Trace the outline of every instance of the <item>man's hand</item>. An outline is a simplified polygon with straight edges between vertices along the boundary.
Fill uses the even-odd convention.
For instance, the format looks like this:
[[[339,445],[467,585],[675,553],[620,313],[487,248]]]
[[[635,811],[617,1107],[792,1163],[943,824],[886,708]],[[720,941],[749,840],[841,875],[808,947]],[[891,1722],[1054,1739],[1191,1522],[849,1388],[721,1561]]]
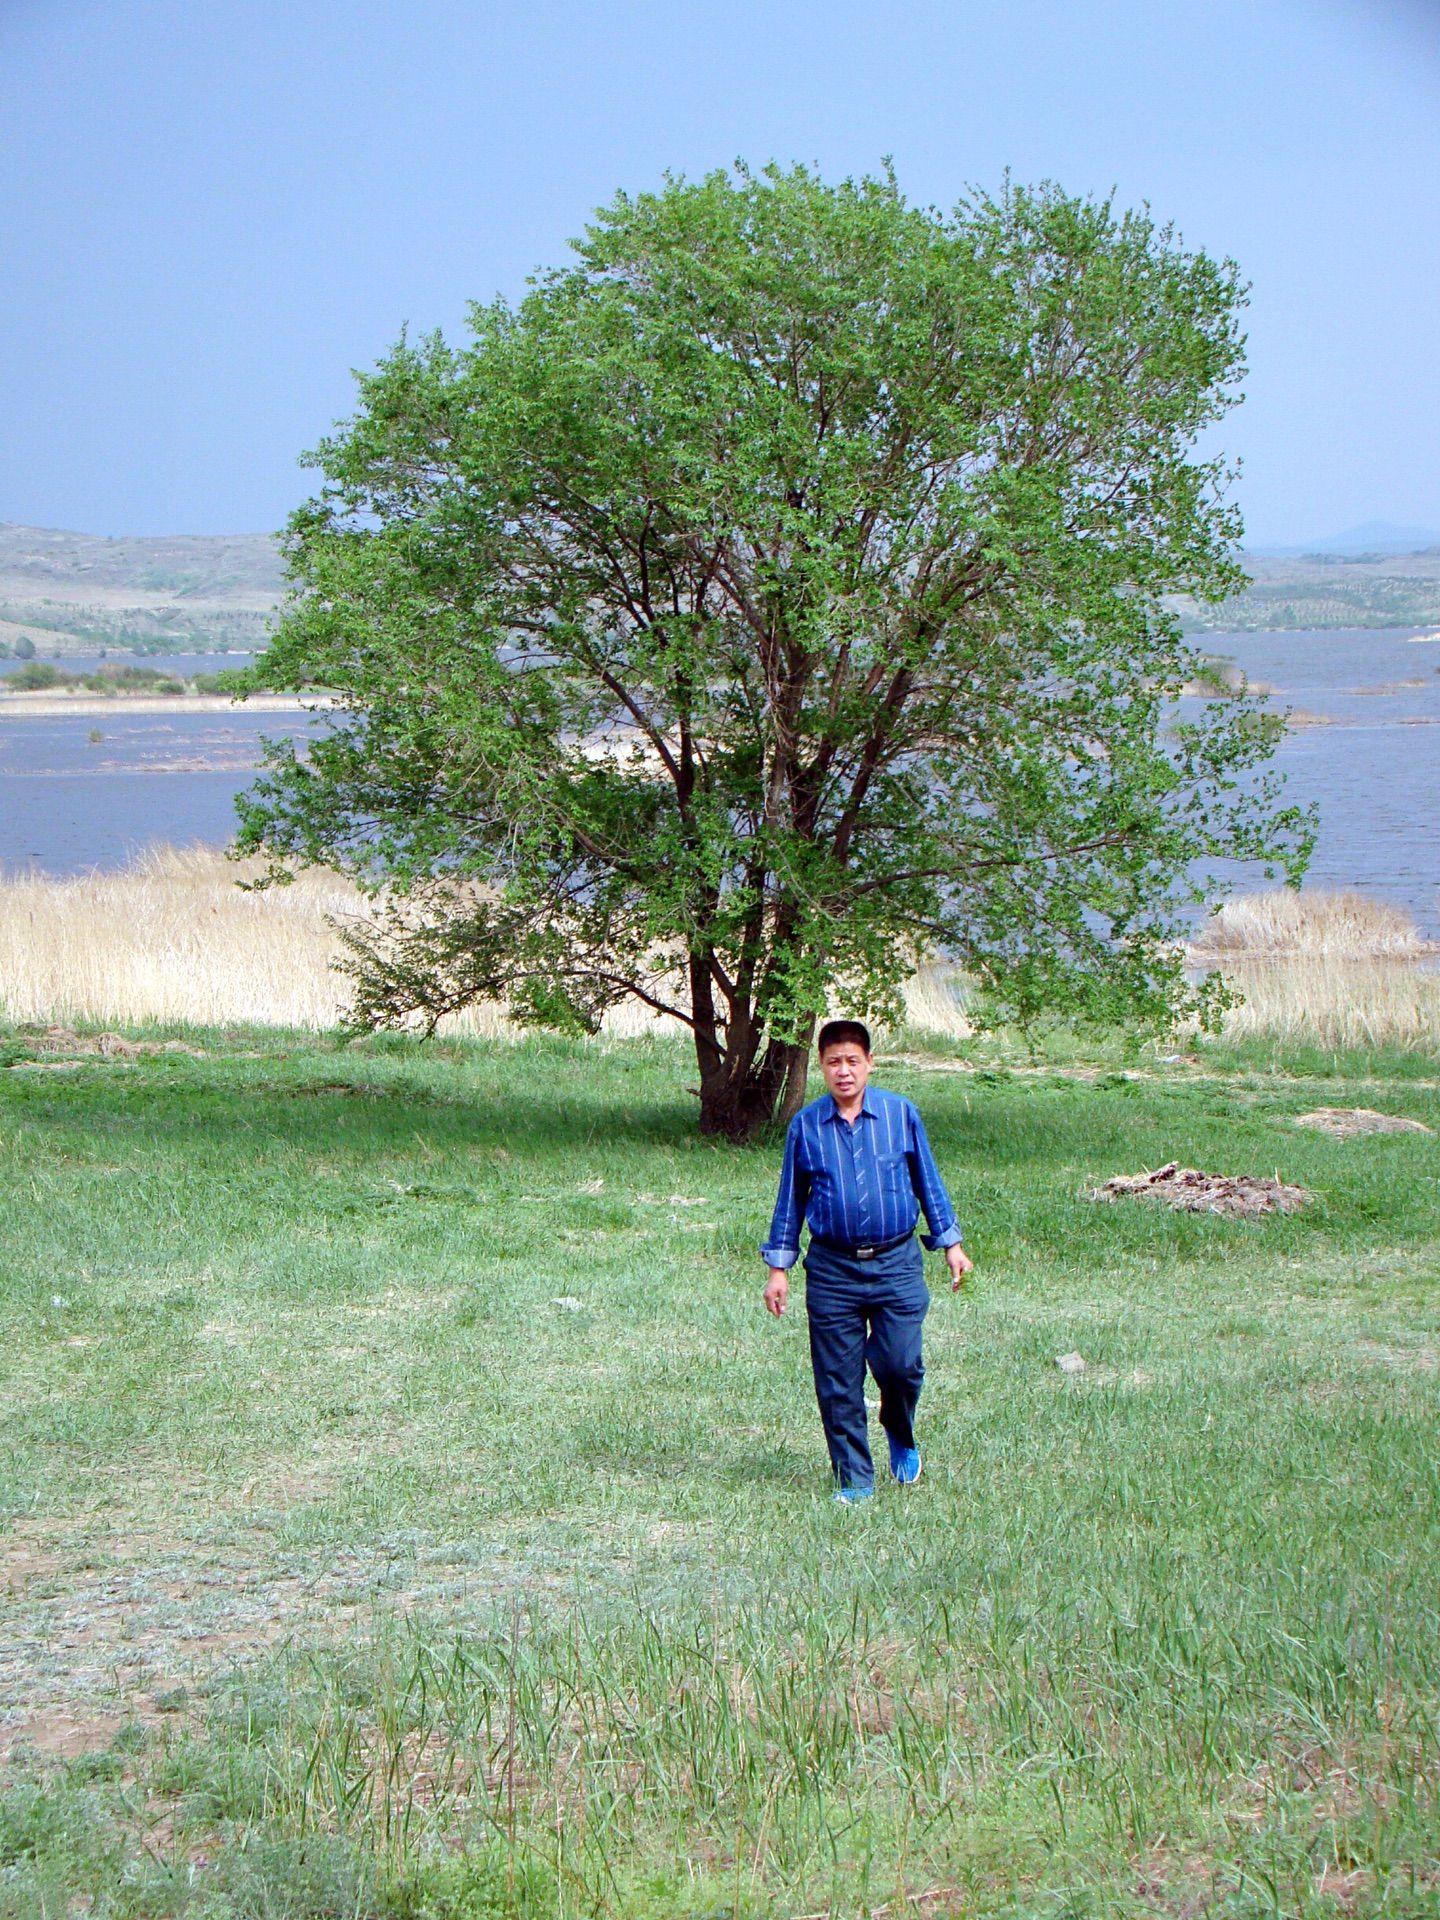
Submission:
[[[955,1243],[944,1249],[945,1259],[951,1275],[952,1292],[961,1288],[973,1270],[973,1263],[964,1251],[961,1244]]]
[[[773,1267],[769,1269],[769,1278],[763,1294],[764,1305],[771,1314],[778,1317],[784,1314],[788,1298],[789,1282],[787,1270]]]

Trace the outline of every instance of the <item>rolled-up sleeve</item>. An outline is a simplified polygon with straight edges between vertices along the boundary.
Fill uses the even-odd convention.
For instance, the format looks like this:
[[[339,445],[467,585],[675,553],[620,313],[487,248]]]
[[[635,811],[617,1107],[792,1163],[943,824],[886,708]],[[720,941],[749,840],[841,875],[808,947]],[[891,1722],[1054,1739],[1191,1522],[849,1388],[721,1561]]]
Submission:
[[[810,1186],[810,1176],[799,1163],[799,1115],[787,1129],[778,1194],[768,1240],[760,1250],[767,1265],[786,1270],[795,1263],[799,1254],[799,1237]]]
[[[931,1232],[921,1236],[923,1244],[931,1250],[942,1249],[961,1242],[963,1235],[952,1203],[935,1162],[920,1114],[913,1105],[907,1110],[910,1124],[907,1150],[913,1189],[920,1203]]]

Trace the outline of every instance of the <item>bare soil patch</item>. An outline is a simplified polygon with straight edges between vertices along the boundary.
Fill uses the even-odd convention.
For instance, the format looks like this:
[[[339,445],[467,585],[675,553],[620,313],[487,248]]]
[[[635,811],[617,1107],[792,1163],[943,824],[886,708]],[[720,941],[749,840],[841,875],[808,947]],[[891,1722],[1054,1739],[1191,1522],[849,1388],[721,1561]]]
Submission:
[[[0,1539],[0,1596],[7,1626],[0,1640],[0,1768],[17,1748],[29,1747],[56,1759],[107,1747],[125,1722],[152,1724],[215,1681],[289,1647],[322,1647],[366,1638],[382,1618],[403,1617],[418,1609],[461,1609],[510,1582],[509,1568],[483,1573],[453,1543],[399,1553],[393,1545],[284,1549],[265,1530],[242,1528],[222,1539],[198,1540],[164,1531],[71,1530],[50,1520],[22,1520]],[[329,1487],[330,1475],[321,1468],[287,1474],[271,1489],[281,1509],[302,1506]]]
[[[132,1041],[117,1033],[108,1031],[95,1035],[81,1036],[68,1027],[53,1024],[42,1029],[20,1028],[18,1038],[35,1053],[61,1055],[68,1059],[79,1056],[96,1056],[128,1060],[148,1055],[167,1054],[182,1054],[198,1058],[205,1057],[203,1050],[176,1039],[161,1041]]]
[[[1075,1066],[1046,1063],[1006,1065],[1004,1074],[1017,1081],[1042,1078],[1088,1084],[1104,1079],[1150,1084],[1167,1083],[1178,1080],[1243,1090],[1258,1077],[1247,1068],[1223,1069],[1203,1066],[1198,1055],[1184,1052],[1160,1068],[1130,1068],[1118,1073],[1110,1066]],[[903,1066],[919,1072],[977,1078],[996,1070],[980,1062],[915,1053],[884,1054],[884,1066]],[[1314,1088],[1316,1076],[1267,1067],[1263,1077],[1267,1086]],[[1378,1076],[1345,1075],[1345,1086],[1387,1088],[1394,1083]],[[1432,1092],[1440,1090],[1440,1079],[1426,1076],[1407,1080],[1409,1090]]]
[[[1363,1134],[1414,1132],[1430,1135],[1435,1131],[1423,1122],[1405,1117],[1390,1115],[1366,1108],[1342,1108],[1324,1107],[1295,1117],[1294,1125],[1328,1133],[1337,1138],[1348,1138]]]
[[[1353,1351],[1362,1361],[1404,1373],[1434,1374],[1440,1371],[1440,1342],[1422,1340],[1406,1345],[1370,1340],[1360,1340],[1354,1343]]]
[[[1174,1160],[1153,1171],[1113,1177],[1091,1192],[1092,1199],[1108,1202],[1127,1197],[1153,1198],[1176,1209],[1247,1218],[1275,1212],[1288,1213],[1300,1210],[1315,1197],[1306,1188],[1281,1182],[1278,1178],[1220,1174],[1182,1167]]]
[[[51,1761],[71,1760],[108,1747],[122,1727],[143,1717],[132,1710],[77,1711],[66,1707],[43,1707],[29,1712],[17,1727],[0,1729],[0,1742],[7,1758],[14,1747],[24,1746]]]

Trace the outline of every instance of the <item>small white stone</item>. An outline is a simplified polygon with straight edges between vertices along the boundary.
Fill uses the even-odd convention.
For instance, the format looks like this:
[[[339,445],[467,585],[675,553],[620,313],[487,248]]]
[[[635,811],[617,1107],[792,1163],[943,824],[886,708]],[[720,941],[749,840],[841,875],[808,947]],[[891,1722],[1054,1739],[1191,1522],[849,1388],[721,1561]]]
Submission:
[[[1070,1375],[1078,1374],[1084,1371],[1087,1363],[1078,1351],[1072,1351],[1056,1358],[1055,1365],[1063,1372]]]
[[[552,1298],[551,1304],[566,1311],[575,1312],[582,1310],[584,1304],[582,1300],[573,1296],[561,1296]]]

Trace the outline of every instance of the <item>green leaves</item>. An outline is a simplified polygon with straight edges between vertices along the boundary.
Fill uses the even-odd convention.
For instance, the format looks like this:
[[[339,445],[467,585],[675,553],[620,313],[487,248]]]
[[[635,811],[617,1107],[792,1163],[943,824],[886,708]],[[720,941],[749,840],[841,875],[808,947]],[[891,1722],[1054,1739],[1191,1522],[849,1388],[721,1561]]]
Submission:
[[[1186,252],[1147,216],[1015,185],[944,214],[907,207],[892,176],[828,186],[805,168],[681,180],[601,209],[566,267],[538,278],[519,307],[474,307],[466,344],[405,340],[361,383],[359,412],[313,455],[325,484],[289,530],[296,598],[262,670],[267,686],[323,681],[342,693],[334,730],[302,764],[279,747],[243,811],[243,842],[286,860],[335,859],[391,893],[392,927],[370,955],[356,948],[357,1016],[381,1024],[494,993],[525,1020],[590,1025],[627,992],[673,1011],[695,1031],[705,1124],[744,1132],[770,1116],[817,1016],[830,1001],[883,1012],[921,945],[941,943],[990,984],[996,1007],[1025,1015],[1054,1004],[1160,1021],[1192,1000],[1175,954],[1176,912],[1197,893],[1196,862],[1246,852],[1298,865],[1305,831],[1251,775],[1274,744],[1252,701],[1219,702],[1167,739],[1174,697],[1197,668],[1161,596],[1221,597],[1239,581],[1224,465],[1189,460],[1194,435],[1232,405],[1243,362],[1235,265]]]

